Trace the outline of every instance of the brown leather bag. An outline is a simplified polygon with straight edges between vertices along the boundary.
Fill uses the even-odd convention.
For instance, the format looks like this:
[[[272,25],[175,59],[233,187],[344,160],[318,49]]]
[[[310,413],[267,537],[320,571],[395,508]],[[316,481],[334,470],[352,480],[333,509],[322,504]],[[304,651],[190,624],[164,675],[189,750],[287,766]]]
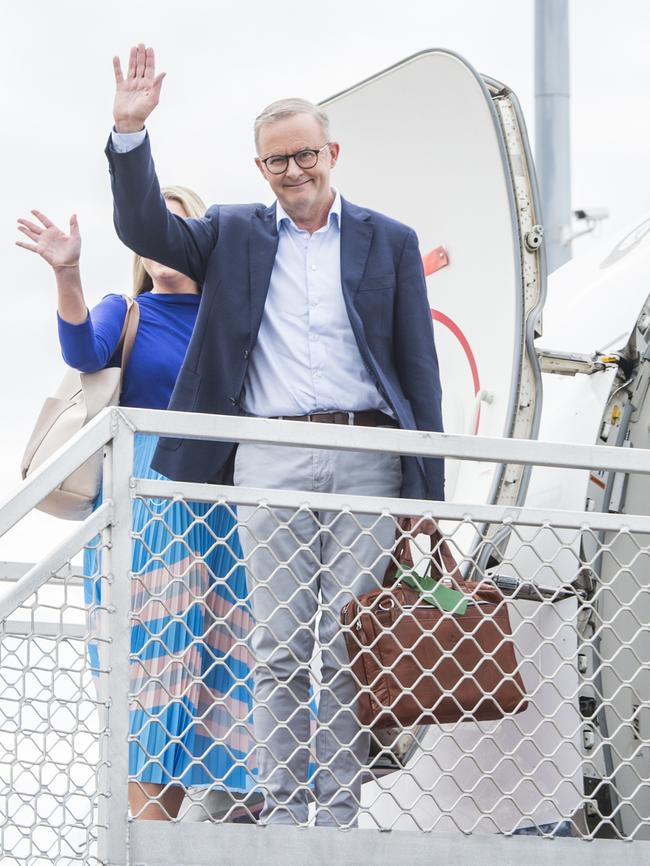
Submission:
[[[403,520],[403,529],[411,534],[401,536],[385,574],[383,589],[376,589],[345,605],[341,617],[351,667],[360,687],[358,709],[360,722],[375,728],[450,723],[462,720],[494,720],[526,710],[527,701],[513,646],[507,604],[498,589],[490,582],[474,583],[463,580],[447,542],[433,520]],[[419,534],[429,535],[431,545],[429,566],[434,583],[441,587],[447,583],[464,595],[455,604],[457,613],[446,611],[424,599],[427,594],[408,586],[404,578],[413,568],[409,539]]]

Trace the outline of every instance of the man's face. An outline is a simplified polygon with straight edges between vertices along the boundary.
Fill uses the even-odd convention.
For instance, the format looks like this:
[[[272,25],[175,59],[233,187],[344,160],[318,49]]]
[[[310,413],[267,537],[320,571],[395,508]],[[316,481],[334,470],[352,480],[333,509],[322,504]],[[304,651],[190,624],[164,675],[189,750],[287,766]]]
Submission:
[[[257,165],[285,210],[294,221],[310,223],[325,217],[331,204],[330,172],[336,162],[340,147],[335,141],[324,147],[326,136],[318,120],[310,114],[299,114],[288,118],[263,125],[259,131]],[[294,159],[290,159],[286,170],[281,174],[270,173],[261,160],[271,156],[280,156],[294,154],[304,149],[321,150],[314,168],[305,169],[298,166]]]

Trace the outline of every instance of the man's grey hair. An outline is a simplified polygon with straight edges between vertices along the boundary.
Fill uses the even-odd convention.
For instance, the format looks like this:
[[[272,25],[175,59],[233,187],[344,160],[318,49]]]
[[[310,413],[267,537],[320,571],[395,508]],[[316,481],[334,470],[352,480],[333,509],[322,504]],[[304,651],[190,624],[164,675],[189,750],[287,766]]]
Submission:
[[[254,127],[255,146],[258,150],[259,138],[259,133],[262,126],[300,114],[307,114],[314,117],[320,124],[327,140],[329,136],[329,118],[326,112],[319,106],[307,100],[300,98],[287,98],[272,103],[265,108],[255,120]]]

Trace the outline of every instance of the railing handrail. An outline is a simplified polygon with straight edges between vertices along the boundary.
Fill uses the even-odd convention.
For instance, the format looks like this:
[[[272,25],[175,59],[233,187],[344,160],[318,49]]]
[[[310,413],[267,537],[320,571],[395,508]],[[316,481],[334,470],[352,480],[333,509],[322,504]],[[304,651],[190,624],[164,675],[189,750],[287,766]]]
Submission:
[[[559,529],[580,529],[586,526],[593,531],[620,531],[650,534],[650,515],[578,511],[522,506],[481,505],[398,498],[317,492],[309,491],[309,507],[329,511],[351,511],[356,513],[373,514],[387,513],[412,517],[431,516],[438,520],[461,522],[471,515],[474,520],[483,523],[515,524],[519,526],[537,526],[547,524]],[[133,494],[147,498],[172,498],[179,495],[196,502],[228,501],[231,497],[232,486],[150,479],[138,479],[133,484]],[[300,490],[238,487],[236,496],[238,505],[256,505],[261,502],[270,507],[297,509],[304,505],[308,494]]]
[[[55,489],[73,472],[94,454],[110,441],[113,435],[113,426],[115,407],[105,409],[40,466],[33,474],[19,484],[0,504],[0,538],[31,511],[51,492]]]
[[[13,613],[34,593],[51,579],[52,575],[66,564],[92,536],[104,528],[110,522],[112,513],[112,503],[105,502],[81,523],[77,523],[61,544],[57,546],[24,574],[0,596],[0,622],[7,618]]]
[[[0,584],[7,583],[15,583],[35,565],[35,561],[0,561]],[[82,585],[83,581],[82,569],[80,565],[75,567],[74,562],[69,569],[69,573],[65,574],[59,573],[52,578],[56,580],[65,581],[67,585]]]
[[[625,449],[609,446],[470,436],[457,434],[337,425],[297,424],[292,421],[120,407],[111,407],[104,410],[0,503],[0,538],[66,478],[112,438],[115,414],[121,416],[132,429],[138,432],[163,436],[230,441],[262,442],[307,447],[375,451],[425,457],[444,457],[453,459],[574,469],[599,469],[650,474],[650,449]]]
[[[110,407],[104,410],[0,503],[0,538],[24,517],[71,473],[112,439],[117,414],[134,431],[155,435],[228,441],[262,442],[307,447],[389,452],[408,456],[439,457],[483,462],[506,463],[572,469],[604,469],[618,472],[650,474],[650,449],[624,449],[611,446],[497,438],[383,428],[370,428],[340,425],[298,424],[292,421],[120,407]]]
[[[573,469],[599,469],[650,474],[650,449],[624,449],[613,446],[476,436],[395,429],[299,423],[287,420],[141,409],[121,407],[119,411],[133,429],[139,432],[170,437],[281,444],[296,446],[348,450],[363,450],[400,454],[406,456],[436,457],[483,462],[527,465]]]

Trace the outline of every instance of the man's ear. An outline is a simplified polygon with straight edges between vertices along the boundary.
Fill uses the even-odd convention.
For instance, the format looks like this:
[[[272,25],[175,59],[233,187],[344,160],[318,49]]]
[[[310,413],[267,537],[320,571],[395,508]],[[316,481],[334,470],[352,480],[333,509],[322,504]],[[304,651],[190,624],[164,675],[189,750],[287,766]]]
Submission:
[[[340,152],[340,144],[337,142],[330,142],[329,147],[330,154],[331,160],[331,168],[334,167],[338,159]]]
[[[263,177],[266,179],[265,169],[264,165],[259,157],[255,157],[255,163],[260,171]]]

